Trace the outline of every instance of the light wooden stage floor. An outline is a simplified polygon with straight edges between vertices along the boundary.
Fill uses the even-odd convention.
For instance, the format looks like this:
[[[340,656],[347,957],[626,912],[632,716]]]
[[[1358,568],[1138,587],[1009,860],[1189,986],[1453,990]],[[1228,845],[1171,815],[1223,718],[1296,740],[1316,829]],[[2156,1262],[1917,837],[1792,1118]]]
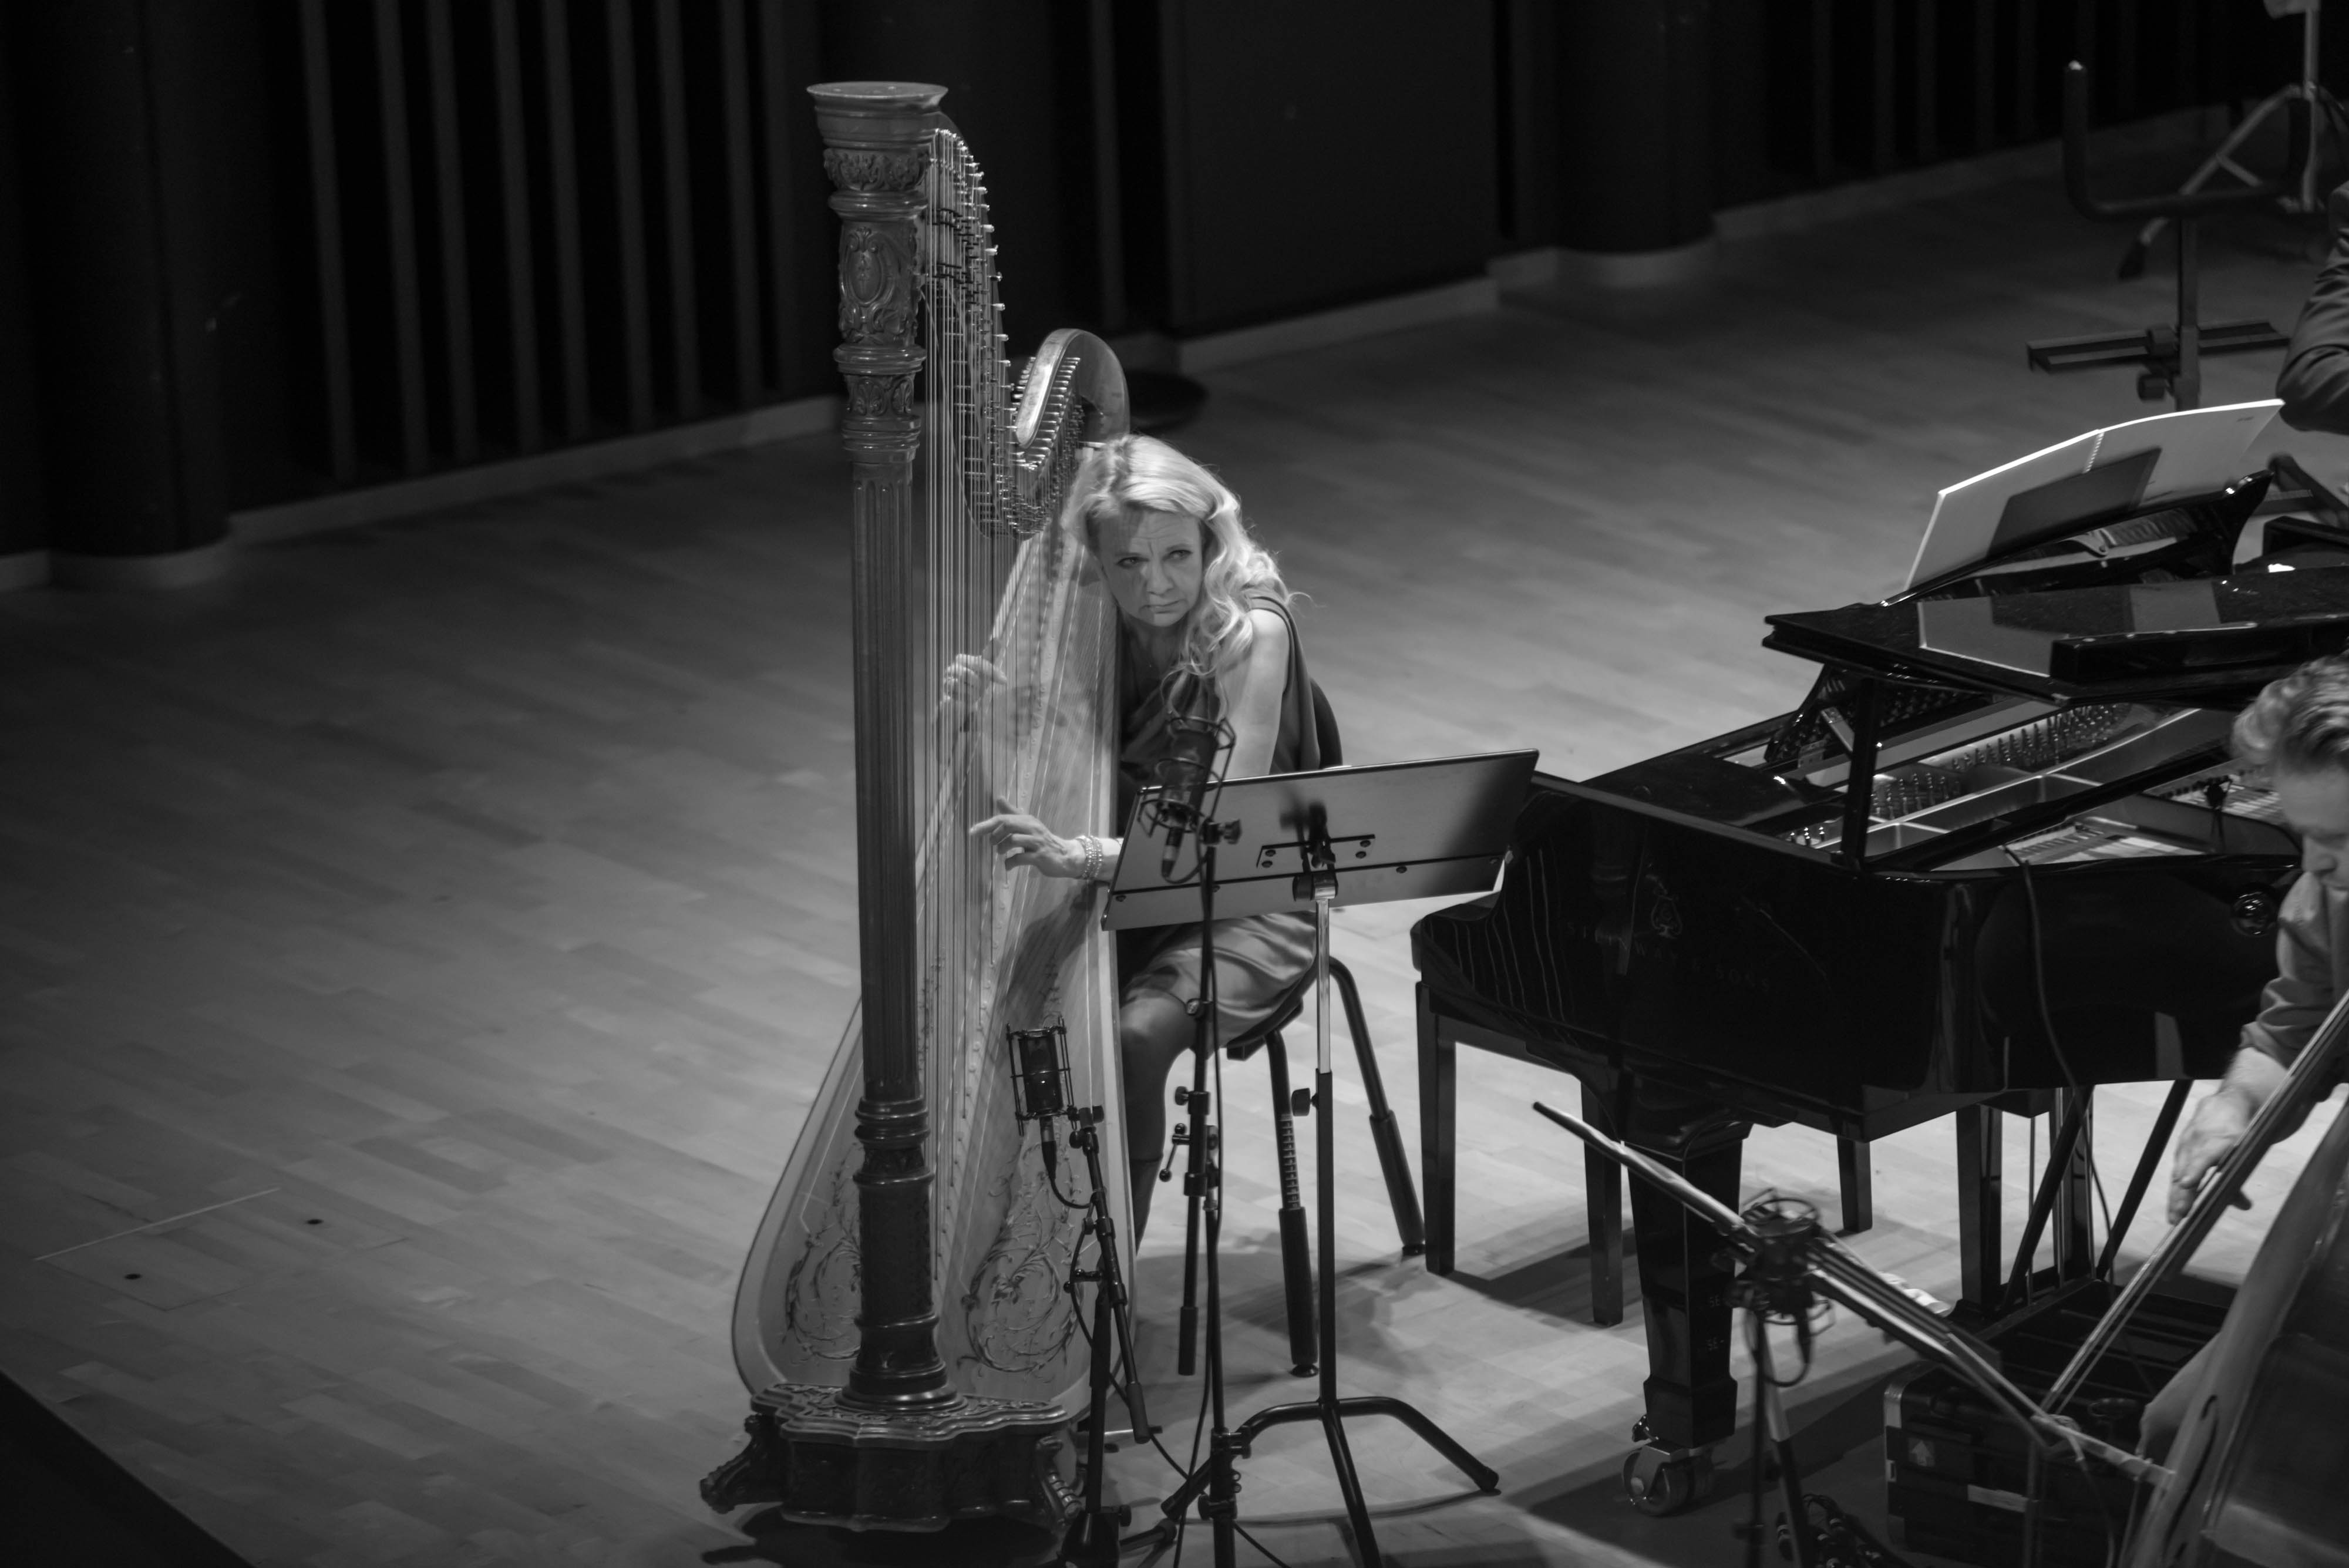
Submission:
[[[24,593],[0,602],[0,1366],[243,1554],[266,1564],[948,1561],[932,1542],[744,1533],[699,1507],[694,1482],[730,1450],[745,1403],[726,1348],[728,1305],[740,1256],[852,1000],[854,970],[843,471],[826,439],[643,477],[254,551],[232,582],[162,598]],[[1637,301],[1523,295],[1493,316],[1214,374],[1207,415],[1179,439],[1229,478],[1309,602],[1300,633],[1358,762],[1531,744],[1549,769],[1580,777],[1785,708],[1810,670],[1756,647],[1763,614],[1877,596],[1903,573],[1935,487],[2080,430],[2143,413],[2125,376],[2027,377],[2023,337],[2142,325],[2166,313],[2168,280],[2108,281],[2117,235],[2080,223],[2050,188],[2006,188],[1729,249],[1713,284]],[[1577,1151],[1526,1107],[1567,1081],[1464,1053],[1460,1274],[1397,1262],[1354,1090],[1340,1085],[1346,1386],[1411,1398],[1502,1470],[1504,1495],[1469,1502],[1431,1453],[1371,1424],[1354,1439],[1392,1558],[1417,1564],[1726,1562],[1733,1498],[1675,1521],[1636,1517],[1615,1493],[1644,1366],[1640,1321],[1588,1325]],[[1228,1294],[1236,1408],[1304,1391],[1283,1373],[1269,1143],[1253,1067],[1234,1070]],[[1878,1222],[1859,1251],[1940,1295],[1957,1288],[1944,1125],[1877,1147]],[[1900,1357],[1848,1321],[1827,1333],[1800,1409],[1830,1484],[1859,1512],[1879,1511],[1869,1390]],[[1319,1438],[1298,1428],[1268,1437],[1245,1469],[1244,1516],[1288,1563],[1344,1560]],[[1340,919],[1400,1109],[1414,1117],[1408,926],[1424,909],[1387,905]],[[2306,235],[2258,225],[2213,237],[2207,313],[2290,318],[2314,267]],[[1164,1197],[1138,1288],[1156,1410],[1183,1437],[1195,1394],[1170,1376],[1180,1231]],[[1787,1128],[1752,1138],[1746,1181],[1834,1201],[1826,1141]],[[2240,1272],[2295,1161],[2282,1157],[2209,1251],[2209,1271]],[[2107,1095],[2102,1156],[2108,1185],[2124,1180],[2152,1096]],[[2209,401],[2265,395],[2272,355],[2213,363]],[[2349,472],[2349,444],[2276,434],[2326,474]],[[1128,1491],[1164,1492],[1164,1470],[1124,1454]],[[2009,1192],[2022,1190],[2025,1138],[2013,1128]]]

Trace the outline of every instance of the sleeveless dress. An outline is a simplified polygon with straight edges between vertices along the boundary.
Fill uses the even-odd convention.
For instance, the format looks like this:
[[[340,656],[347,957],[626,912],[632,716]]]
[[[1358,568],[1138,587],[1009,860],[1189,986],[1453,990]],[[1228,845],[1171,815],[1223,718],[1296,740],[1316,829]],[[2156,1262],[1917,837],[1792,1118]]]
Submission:
[[[1308,913],[1282,912],[1215,921],[1215,944],[1221,1039],[1228,1041],[1268,1018],[1278,997],[1313,964],[1313,919]],[[1169,753],[1163,673],[1148,667],[1130,637],[1121,628],[1119,676],[1121,737],[1117,822],[1126,826],[1142,787],[1156,781],[1156,764]],[[1199,994],[1202,962],[1201,926],[1195,923],[1118,932],[1122,1002],[1147,990],[1161,991],[1185,1003]],[[1268,597],[1250,596],[1249,607],[1279,614],[1288,631],[1289,653],[1278,732],[1268,771],[1275,774],[1318,770],[1321,765],[1309,679],[1293,620],[1284,605]],[[1210,681],[1206,701],[1221,702]]]

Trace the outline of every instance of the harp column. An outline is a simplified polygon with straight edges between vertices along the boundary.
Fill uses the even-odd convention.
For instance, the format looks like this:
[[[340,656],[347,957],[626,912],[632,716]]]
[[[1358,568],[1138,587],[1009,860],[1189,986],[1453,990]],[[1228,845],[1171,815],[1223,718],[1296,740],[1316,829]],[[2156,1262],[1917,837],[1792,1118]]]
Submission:
[[[838,364],[847,385],[841,435],[853,467],[853,602],[859,926],[864,1088],[856,1114],[860,1346],[846,1388],[784,1384],[756,1397],[750,1446],[703,1483],[704,1497],[719,1506],[773,1499],[788,1519],[853,1526],[933,1530],[957,1519],[1007,1513],[1057,1526],[1070,1508],[1051,1463],[1064,1414],[1057,1404],[968,1396],[954,1388],[938,1352],[932,1262],[935,1172],[916,1014],[916,806],[907,649],[912,645],[916,459],[923,431],[914,400],[921,369],[923,178],[944,88],[908,83],[850,81],[811,88],[841,231]]]
[[[922,363],[919,263],[928,124],[944,89],[910,84],[844,84],[814,89],[826,169],[836,188],[829,203],[841,219],[838,322],[843,340],[833,352],[847,388],[841,435],[853,467],[852,597],[859,930],[864,1085],[856,1135],[864,1151],[857,1180],[862,1290],[859,1349],[846,1398],[864,1407],[935,1405],[953,1397],[936,1345],[936,1314],[930,1272],[933,1172],[916,1020],[914,782],[910,774],[906,652],[910,639],[914,467],[922,429],[913,400]]]

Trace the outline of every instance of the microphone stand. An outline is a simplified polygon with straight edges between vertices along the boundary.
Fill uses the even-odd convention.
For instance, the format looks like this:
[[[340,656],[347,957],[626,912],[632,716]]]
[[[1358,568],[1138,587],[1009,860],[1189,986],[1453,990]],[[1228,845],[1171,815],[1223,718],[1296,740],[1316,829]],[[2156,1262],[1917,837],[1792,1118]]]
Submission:
[[[1782,1202],[1756,1205],[1743,1215],[1640,1152],[1613,1139],[1572,1114],[1536,1102],[1534,1109],[1670,1196],[1713,1226],[1747,1267],[1739,1288],[1753,1318],[1758,1381],[1754,1530],[1760,1530],[1759,1448],[1765,1434],[1777,1452],[1790,1511],[1791,1543],[1800,1563],[1816,1563],[1818,1544],[1793,1466],[1791,1440],[1762,1337],[1764,1314],[1754,1310],[1756,1302],[1781,1316],[1794,1315],[1797,1288],[1805,1303],[1813,1293],[1847,1307],[1890,1335],[1961,1376],[2033,1437],[2033,1475],[2043,1472],[2035,1458],[2043,1448],[2064,1447],[2077,1456],[2095,1458],[2143,1483],[2170,1479],[2168,1469],[2083,1430],[2017,1388],[1980,1347],[1819,1228],[1808,1206]],[[1748,1563],[1758,1559],[1758,1537],[1747,1535]]]
[[[1122,1355],[1130,1375],[1123,1391],[1134,1434],[1144,1438],[1151,1431],[1133,1345],[1127,1291],[1119,1266],[1108,1190],[1102,1176],[1097,1125],[1104,1118],[1102,1106],[1070,1110],[1071,1145],[1085,1153],[1092,1190],[1087,1228],[1097,1238],[1097,1268],[1071,1271],[1071,1293],[1080,1282],[1095,1283],[1090,1352],[1090,1396],[1082,1511],[1066,1533],[1061,1562],[1073,1568],[1114,1568],[1120,1558],[1121,1509],[1103,1505],[1107,1398],[1114,1379],[1114,1363]]]
[[[1121,1354],[1130,1373],[1123,1393],[1134,1433],[1145,1438],[1152,1434],[1136,1367],[1125,1284],[1119,1261],[1109,1189],[1103,1179],[1098,1127],[1105,1118],[1102,1106],[1071,1106],[1065,1022],[1056,1016],[1036,1027],[1006,1029],[1015,1115],[1019,1124],[1036,1122],[1046,1184],[1055,1201],[1087,1211],[1072,1253],[1066,1288],[1074,1308],[1081,1283],[1096,1285],[1089,1342],[1089,1394],[1081,1510],[1064,1533],[1058,1563],[1076,1568],[1116,1568],[1121,1548],[1120,1527],[1130,1510],[1104,1501],[1107,1403]],[[1070,1121],[1070,1146],[1084,1154],[1091,1193],[1082,1206],[1061,1196],[1053,1123],[1063,1116]],[[1096,1239],[1096,1265],[1090,1271],[1076,1266],[1087,1235]]]
[[[1381,1562],[1341,1424],[1347,1415],[1386,1415],[1402,1421],[1488,1493],[1500,1479],[1413,1407],[1394,1397],[1340,1397],[1336,1381],[1337,1282],[1330,918],[1336,901],[1369,902],[1489,888],[1503,866],[1510,815],[1531,774],[1534,753],[1516,752],[1228,782],[1188,796],[1177,815],[1154,822],[1187,834],[1197,820],[1204,971],[1194,1088],[1177,1097],[1192,1119],[1174,1136],[1191,1147],[1186,1191],[1195,1207],[1192,1235],[1206,1240],[1207,1363],[1214,1438],[1209,1456],[1161,1507],[1166,1527],[1177,1531],[1194,1502],[1215,1527],[1217,1568],[1234,1562],[1237,1491],[1235,1462],[1266,1428],[1294,1421],[1319,1422],[1336,1459],[1358,1552],[1366,1568]],[[1319,1170],[1319,1398],[1261,1411],[1227,1430],[1220,1302],[1220,1157],[1206,1075],[1220,1044],[1214,992],[1213,931],[1218,893],[1242,915],[1309,904],[1314,909],[1319,1007],[1316,1087],[1322,1109],[1317,1139]],[[1155,882],[1135,867],[1131,837],[1103,919],[1112,930],[1175,924],[1193,919],[1188,881],[1176,882],[1162,861]],[[1182,1367],[1190,1370],[1196,1266],[1187,1263]],[[1340,814],[1361,816],[1344,836],[1350,859],[1340,868],[1329,823]],[[1215,848],[1233,845],[1238,869],[1228,884],[1219,882]],[[1392,813],[1397,825],[1381,843],[1371,819]],[[1243,813],[1258,825],[1253,835],[1242,832]]]
[[[1337,863],[1325,820],[1318,810],[1302,847],[1305,868],[1295,879],[1295,897],[1312,898],[1315,913],[1318,1002],[1315,1097],[1318,1179],[1319,1387],[1315,1399],[1270,1407],[1253,1414],[1226,1443],[1220,1380],[1216,1385],[1215,1429],[1220,1455],[1248,1452],[1257,1436],[1273,1426],[1309,1421],[1322,1425],[1362,1568],[1379,1568],[1382,1562],[1342,1422],[1347,1415],[1385,1415],[1400,1420],[1462,1471],[1482,1493],[1498,1490],[1499,1477],[1415,1407],[1391,1396],[1341,1397],[1337,1388],[1337,1272],[1335,1248],[1336,1192],[1330,958],[1330,917],[1338,894]],[[1195,1474],[1162,1506],[1168,1517],[1177,1517],[1204,1484],[1210,1501],[1201,1510],[1207,1513],[1228,1470],[1211,1469],[1205,1481]]]
[[[1815,1306],[1803,1247],[1819,1233],[1816,1210],[1806,1204],[1781,1199],[1764,1212],[1748,1211],[1745,1217],[1758,1241],[1754,1260],[1732,1299],[1745,1309],[1755,1380],[1748,1524],[1743,1529],[1746,1568],[1762,1568],[1764,1540],[1765,1455],[1775,1469],[1786,1508],[1790,1544],[1797,1568],[1813,1568],[1819,1559],[1819,1543],[1809,1521],[1784,1401],[1784,1384],[1776,1377],[1766,1334],[1772,1321],[1791,1322],[1803,1362],[1809,1362],[1810,1316]]]
[[[1211,1119],[1214,1100],[1207,1087],[1209,1069],[1221,1047],[1214,957],[1214,899],[1216,846],[1228,834],[1225,825],[1204,816],[1197,826],[1202,941],[1201,994],[1193,1003],[1195,1030],[1194,1085],[1175,1097],[1190,1117],[1172,1137],[1190,1148],[1184,1189],[1188,1202],[1184,1299],[1179,1316],[1178,1371],[1186,1376],[1195,1368],[1195,1347],[1199,1322],[1198,1284],[1203,1238],[1206,1278],[1206,1374],[1212,1409],[1207,1464],[1163,1508],[1166,1518],[1174,1521],[1204,1486],[1198,1511],[1212,1527],[1215,1568],[1236,1568],[1237,1480],[1235,1462],[1240,1449],[1227,1425],[1223,1346],[1219,1260],[1222,1195],[1218,1125]]]

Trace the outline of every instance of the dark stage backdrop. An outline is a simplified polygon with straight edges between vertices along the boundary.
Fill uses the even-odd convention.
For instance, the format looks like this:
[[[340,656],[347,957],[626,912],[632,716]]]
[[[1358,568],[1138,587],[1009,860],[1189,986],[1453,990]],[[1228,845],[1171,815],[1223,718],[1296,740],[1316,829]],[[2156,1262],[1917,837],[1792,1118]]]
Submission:
[[[231,511],[656,429],[833,390],[834,230],[805,87],[851,76],[936,80],[991,174],[1014,355],[1057,325],[1192,336],[1477,275],[1496,254],[1538,246],[1640,252],[1702,238],[1716,209],[2047,137],[2056,126],[2057,70],[2075,53],[2096,61],[2107,121],[2261,95],[2293,74],[2296,32],[2242,0],[9,0],[0,17],[0,556],[38,547],[94,557],[169,554],[220,539]]]
[[[1216,330],[1481,273],[1495,246],[1495,187],[1498,161],[1494,23],[1489,6],[1388,0],[1160,0],[1150,33],[1121,40],[1139,69],[1127,177],[1133,193],[1133,271],[1143,319],[1180,335]]]

